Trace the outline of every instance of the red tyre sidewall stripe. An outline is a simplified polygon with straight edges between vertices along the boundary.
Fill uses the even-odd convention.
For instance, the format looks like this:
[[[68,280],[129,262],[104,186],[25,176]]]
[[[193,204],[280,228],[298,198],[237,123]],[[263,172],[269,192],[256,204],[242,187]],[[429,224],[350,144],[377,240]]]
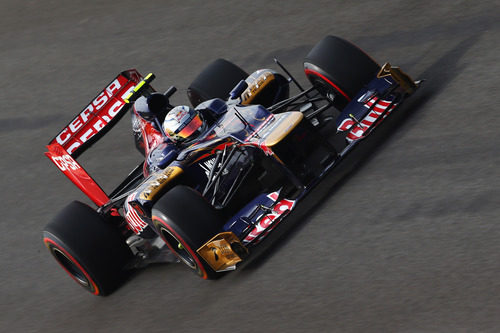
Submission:
[[[96,284],[87,272],[74,258],[71,254],[70,254],[61,246],[55,241],[49,238],[45,237],[44,236],[43,240],[47,247],[50,249],[50,245],[48,243],[52,244],[54,246],[65,254],[83,273],[89,282],[90,282],[94,289],[94,291],[90,293],[95,295],[99,295],[100,292],[98,287]],[[80,285],[82,284],[70,273],[66,267],[59,262],[59,260],[56,260],[59,264],[68,274],[72,279]]]
[[[208,276],[206,271],[204,267],[195,253],[191,248],[191,247],[187,245],[183,238],[179,236],[180,235],[161,218],[157,216],[153,216],[152,218],[153,220],[157,220],[159,222],[173,234],[181,243],[185,249],[189,252],[196,262],[198,267],[199,267],[202,272],[202,278],[206,280]],[[167,245],[172,251],[174,253],[178,256],[176,250],[172,248],[168,241],[164,239],[160,231],[160,235]]]
[[[308,75],[315,75],[321,78],[327,82],[332,86],[339,92],[340,92],[342,96],[343,96],[350,102],[352,98],[349,97],[346,93],[330,80],[323,75],[313,70],[309,69],[305,69],[305,74]]]

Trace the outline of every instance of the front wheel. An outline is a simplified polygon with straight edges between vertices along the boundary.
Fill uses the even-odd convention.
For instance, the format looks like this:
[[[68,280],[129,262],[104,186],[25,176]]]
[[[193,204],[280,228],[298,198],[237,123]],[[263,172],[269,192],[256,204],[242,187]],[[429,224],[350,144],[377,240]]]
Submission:
[[[186,186],[176,186],[156,202],[152,211],[152,219],[155,226],[162,238],[173,252],[178,256],[181,261],[198,275],[205,279],[213,279],[219,276],[195,251],[219,232],[223,225],[222,219],[220,218],[215,210],[198,192]]]
[[[103,296],[111,293],[124,282],[129,273],[123,268],[133,257],[132,253],[118,229],[105,221],[103,217],[90,207],[80,202],[74,201],[63,209],[45,228],[43,232],[43,241],[52,255],[68,274],[82,287],[93,294]]]
[[[333,101],[333,105],[340,111],[355,97],[360,90],[374,78],[380,69],[380,67],[376,62],[360,49],[351,43],[345,40],[335,36],[327,36],[313,47],[304,60],[304,67],[305,73],[309,80],[318,90],[322,94]]]

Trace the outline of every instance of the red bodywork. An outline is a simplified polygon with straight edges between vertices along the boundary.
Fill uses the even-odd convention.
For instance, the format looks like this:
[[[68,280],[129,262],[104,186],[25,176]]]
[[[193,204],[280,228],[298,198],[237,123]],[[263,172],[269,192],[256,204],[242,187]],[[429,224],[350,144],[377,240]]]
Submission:
[[[163,142],[164,138],[161,132],[155,128],[152,124],[141,117],[134,108],[134,114],[138,123],[139,123],[139,127],[141,132],[142,141],[141,142],[141,146],[144,151],[145,156],[147,156],[149,152]]]
[[[47,146],[48,150],[45,155],[79,188],[97,205],[101,206],[109,200],[108,196],[87,172],[81,166],[75,159],[77,157],[114,126],[119,119],[127,112],[130,104],[125,103],[125,99],[137,84],[142,80],[142,76],[134,69],[121,73],[78,114]]]

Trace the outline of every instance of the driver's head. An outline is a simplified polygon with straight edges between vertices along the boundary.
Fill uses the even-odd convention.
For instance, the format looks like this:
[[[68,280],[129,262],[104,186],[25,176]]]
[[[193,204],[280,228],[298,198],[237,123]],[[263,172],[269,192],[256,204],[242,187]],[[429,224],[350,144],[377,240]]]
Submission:
[[[187,106],[177,106],[168,112],[163,123],[163,128],[168,137],[174,142],[178,143],[193,139],[197,137],[201,134],[203,126],[203,120],[197,111]]]

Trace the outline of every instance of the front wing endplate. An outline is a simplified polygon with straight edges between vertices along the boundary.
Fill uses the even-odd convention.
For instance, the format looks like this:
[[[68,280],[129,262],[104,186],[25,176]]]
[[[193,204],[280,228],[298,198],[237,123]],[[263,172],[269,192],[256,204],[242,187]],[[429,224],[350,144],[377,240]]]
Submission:
[[[223,232],[218,234],[211,239],[199,248],[197,252],[216,272],[220,272],[235,269],[236,264],[242,261],[242,257],[248,254],[248,251],[233,232]]]
[[[382,78],[387,76],[391,76],[408,94],[412,94],[417,89],[417,85],[410,76],[403,72],[400,68],[395,66],[391,66],[389,63],[385,63],[382,67],[377,75],[377,78]]]

